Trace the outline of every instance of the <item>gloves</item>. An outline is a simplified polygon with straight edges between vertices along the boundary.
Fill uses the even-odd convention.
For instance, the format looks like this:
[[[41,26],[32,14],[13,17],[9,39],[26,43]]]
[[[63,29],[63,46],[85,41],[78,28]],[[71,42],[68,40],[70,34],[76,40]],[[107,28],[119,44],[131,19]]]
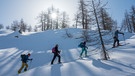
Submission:
[[[59,54],[61,51],[58,51]]]
[[[32,61],[34,59],[31,58],[30,60]]]

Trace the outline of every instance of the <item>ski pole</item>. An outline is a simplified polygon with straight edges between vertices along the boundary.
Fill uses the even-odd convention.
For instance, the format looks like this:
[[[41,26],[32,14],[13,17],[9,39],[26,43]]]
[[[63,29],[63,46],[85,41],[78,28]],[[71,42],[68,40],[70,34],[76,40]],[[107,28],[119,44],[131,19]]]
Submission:
[[[29,70],[31,67],[32,59],[29,64]]]
[[[125,37],[123,34],[124,43],[126,44]]]

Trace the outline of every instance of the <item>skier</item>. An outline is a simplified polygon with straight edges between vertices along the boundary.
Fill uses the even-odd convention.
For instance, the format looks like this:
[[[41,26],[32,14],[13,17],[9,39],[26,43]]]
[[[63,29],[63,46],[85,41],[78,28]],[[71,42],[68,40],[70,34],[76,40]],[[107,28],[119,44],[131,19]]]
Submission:
[[[123,34],[123,35],[125,34],[119,31],[117,29],[114,34],[113,40],[114,38],[113,48],[115,48],[115,44],[117,41],[117,46],[120,46],[118,36],[118,34]]]
[[[61,59],[60,52],[58,49],[58,44],[56,44],[54,48],[52,50],[54,55],[52,61],[51,60],[51,65],[52,65],[56,57],[58,57],[58,63],[61,63]]]
[[[24,71],[27,71],[28,66],[27,62],[29,61],[27,60],[32,60],[30,61],[34,60],[32,58],[30,59],[29,58],[31,54],[29,53],[26,55],[24,54],[21,60],[22,61],[22,65],[18,71],[18,74],[22,72],[20,71],[24,68]],[[25,66],[25,68],[23,67]]]
[[[82,58],[82,55],[84,51],[85,53],[85,57],[87,57],[87,52],[86,47],[88,50],[88,47],[86,45],[86,41],[82,42],[77,46],[82,48],[82,52],[80,54],[80,58]]]

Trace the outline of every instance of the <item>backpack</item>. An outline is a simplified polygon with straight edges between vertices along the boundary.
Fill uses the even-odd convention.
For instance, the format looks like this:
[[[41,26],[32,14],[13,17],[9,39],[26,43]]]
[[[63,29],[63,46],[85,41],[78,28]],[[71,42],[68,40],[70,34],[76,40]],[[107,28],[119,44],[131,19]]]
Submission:
[[[83,43],[81,43],[77,46],[81,48],[83,47]]]
[[[21,61],[23,61],[25,59],[26,55],[25,54],[21,54]]]
[[[52,53],[53,53],[57,52],[55,51],[55,47],[52,48]]]

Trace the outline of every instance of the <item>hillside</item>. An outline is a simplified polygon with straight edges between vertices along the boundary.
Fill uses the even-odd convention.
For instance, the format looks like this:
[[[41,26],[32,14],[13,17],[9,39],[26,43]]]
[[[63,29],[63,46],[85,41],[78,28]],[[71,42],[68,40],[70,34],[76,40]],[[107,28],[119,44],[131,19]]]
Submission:
[[[29,70],[26,72],[19,74],[19,76],[134,76],[135,74],[135,57],[134,59],[135,53],[135,49],[134,51],[135,45],[135,35],[129,33],[125,33],[125,40],[124,42],[123,36],[120,35],[121,44],[129,43],[127,45],[118,47],[119,48],[115,48],[108,50],[110,56],[110,60],[106,61],[105,60],[101,60],[100,53],[101,49],[100,48],[94,49],[97,47],[95,46],[89,46],[88,49],[88,53],[89,57],[82,60],[78,59],[80,54],[81,50],[78,46],[78,45],[81,41],[82,40],[77,38],[81,36],[81,29],[68,29],[68,32],[72,34],[73,36],[72,38],[68,38],[65,34],[65,29],[61,29],[63,30],[49,30],[44,32],[32,33],[24,33],[20,35],[16,32],[4,31],[0,31],[0,43],[1,41],[0,48],[0,76],[18,76],[17,72],[21,65],[20,56],[22,54],[27,54],[29,51],[31,54],[31,58],[33,58],[33,62],[28,62],[29,66]],[[57,59],[54,64],[55,65],[50,65],[51,60],[53,56],[51,52],[52,47],[56,45],[54,44],[59,44],[59,49],[61,50],[62,64],[57,64]],[[113,42],[112,42],[107,45],[106,46],[107,49],[111,48]],[[103,38],[109,38],[112,36],[107,36]],[[14,37],[17,35],[19,38]]]

